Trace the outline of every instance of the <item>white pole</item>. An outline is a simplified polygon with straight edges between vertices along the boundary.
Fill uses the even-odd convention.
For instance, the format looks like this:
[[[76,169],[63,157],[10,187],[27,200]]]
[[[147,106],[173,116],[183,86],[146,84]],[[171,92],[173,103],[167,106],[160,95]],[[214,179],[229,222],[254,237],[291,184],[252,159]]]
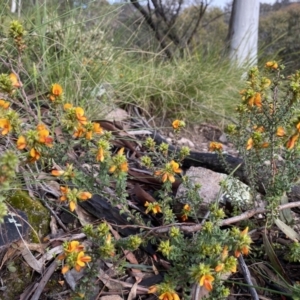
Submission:
[[[244,65],[253,65],[257,64],[258,33],[259,19],[259,0],[234,0],[233,4],[231,20],[231,26],[229,35],[230,37],[230,57],[233,62],[241,66]]]

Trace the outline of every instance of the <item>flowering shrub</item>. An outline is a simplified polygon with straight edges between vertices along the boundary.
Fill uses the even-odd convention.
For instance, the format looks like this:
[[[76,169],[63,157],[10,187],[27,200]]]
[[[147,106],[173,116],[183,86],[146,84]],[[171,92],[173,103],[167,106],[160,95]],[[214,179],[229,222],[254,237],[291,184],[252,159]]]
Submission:
[[[194,185],[183,174],[181,163],[189,153],[188,147],[183,147],[178,151],[169,152],[169,145],[164,143],[157,145],[151,137],[147,138],[143,144],[143,156],[136,161],[149,170],[161,187],[154,195],[143,202],[144,207],[141,213],[130,209],[128,204],[127,181],[130,168],[124,146],[115,151],[112,141],[112,134],[90,119],[84,106],[70,102],[58,80],[50,84],[46,93],[33,104],[28,100],[27,91],[22,82],[22,56],[26,50],[26,33],[19,22],[13,21],[10,30],[10,35],[16,47],[18,64],[8,72],[0,75],[0,123],[1,137],[6,152],[0,159],[0,218],[6,215],[5,196],[14,183],[16,170],[26,171],[37,186],[41,184],[34,176],[44,171],[60,182],[58,204],[68,206],[72,212],[76,212],[79,201],[88,201],[94,193],[107,194],[105,188],[114,187],[114,191],[109,199],[112,205],[116,205],[141,232],[119,239],[113,236],[109,224],[103,221],[99,226],[88,225],[83,228],[91,246],[87,249],[76,240],[63,243],[63,254],[58,257],[62,262],[63,275],[73,267],[77,272],[99,258],[106,259],[121,265],[123,249],[134,251],[142,245],[152,242],[158,245],[157,251],[172,263],[164,282],[149,288],[149,293],[157,293],[160,300],[177,300],[188,295],[193,284],[206,291],[211,299],[221,299],[227,297],[230,292],[223,280],[237,271],[237,257],[250,253],[252,241],[248,234],[248,227],[240,229],[236,227],[221,230],[220,225],[226,216],[224,210],[215,203],[210,204],[208,217],[203,220],[199,218],[198,213],[203,200],[199,197],[200,186]],[[299,162],[298,140],[300,135],[300,119],[296,112],[300,90],[300,74],[296,73],[283,81],[280,72],[282,67],[275,62],[267,62],[266,72],[274,77],[271,79],[261,74],[256,67],[250,70],[246,88],[241,93],[242,103],[237,110],[239,114],[239,125],[230,125],[227,130],[245,158],[245,167],[251,187],[255,192],[259,180],[264,179],[264,189],[272,217],[277,216],[276,209],[284,192],[290,188],[292,182],[299,174],[297,166]],[[182,231],[180,222],[194,221],[202,224],[201,229],[194,233],[192,237]],[[173,184],[180,178],[189,192],[181,199],[176,199],[173,194]],[[177,138],[186,123],[181,120],[174,120],[171,125]],[[165,230],[158,235],[153,227],[149,227],[150,214]],[[222,144],[213,141],[208,148],[222,156]],[[276,164],[281,155],[285,155],[287,163],[283,168]],[[85,163],[95,168],[89,173],[81,166]],[[14,63],[7,58],[9,67]],[[176,204],[181,208],[176,211]],[[43,114],[45,107],[47,112]]]

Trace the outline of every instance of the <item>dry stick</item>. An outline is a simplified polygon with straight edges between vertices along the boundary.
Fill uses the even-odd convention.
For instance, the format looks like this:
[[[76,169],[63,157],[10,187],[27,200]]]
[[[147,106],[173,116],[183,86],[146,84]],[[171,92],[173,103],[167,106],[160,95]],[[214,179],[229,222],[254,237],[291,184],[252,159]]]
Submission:
[[[259,296],[258,296],[257,292],[253,286],[252,280],[251,279],[251,275],[242,255],[241,254],[238,258],[238,261],[245,280],[248,285],[249,285],[248,288],[253,300],[259,300]]]
[[[40,298],[40,296],[43,291],[45,286],[54,272],[56,268],[58,265],[56,260],[53,261],[53,262],[48,268],[40,282],[38,286],[31,299],[32,300],[39,300]]]
[[[222,226],[228,225],[244,220],[248,219],[259,213],[264,213],[268,210],[264,208],[256,208],[245,212],[238,216],[232,217],[221,221],[219,225]],[[182,230],[186,232],[194,232],[198,231],[202,229],[202,225],[201,224],[191,225],[193,226],[188,226],[184,224],[180,224],[178,227]],[[177,226],[173,224],[169,224],[171,225],[160,226],[162,227],[151,228],[151,232],[163,233],[168,231],[170,227]],[[282,210],[288,208],[300,207],[300,201],[296,201],[298,202],[293,202],[281,205],[278,206],[278,210]]]

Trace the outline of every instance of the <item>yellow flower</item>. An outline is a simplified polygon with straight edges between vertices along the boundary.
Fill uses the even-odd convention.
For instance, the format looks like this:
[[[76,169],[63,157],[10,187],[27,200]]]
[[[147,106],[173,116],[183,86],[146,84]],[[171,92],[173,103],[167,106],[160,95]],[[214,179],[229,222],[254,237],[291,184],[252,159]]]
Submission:
[[[67,104],[63,104],[65,105],[63,106],[65,110],[67,110],[73,107],[73,105],[69,103],[65,103]]]
[[[239,243],[237,247],[238,247],[235,251],[235,257],[239,257],[241,254],[248,255],[249,253],[250,247],[250,243],[252,243],[251,237],[248,234],[248,227],[247,227],[241,232],[240,233],[240,239]]]
[[[102,134],[103,133],[103,129],[99,123],[93,122],[93,133],[100,134]]]
[[[2,128],[2,130],[1,134],[4,135],[8,134],[12,129],[12,127],[10,121],[7,119],[0,119],[0,128]]]
[[[253,141],[252,137],[248,139],[246,147],[246,150],[250,150],[253,146],[254,145],[254,141]]]
[[[239,257],[241,254],[248,255],[249,253],[250,247],[248,246],[243,246],[241,249],[235,250],[234,255],[235,253],[235,257]]]
[[[278,70],[278,63],[275,61],[270,61],[266,63],[265,66],[266,67],[270,69],[276,70],[277,68]]]
[[[96,161],[104,162],[102,161],[104,161],[104,149],[101,147],[99,147],[96,155]]]
[[[40,159],[41,155],[35,148],[32,148],[30,151],[29,156],[30,154],[30,162],[32,162],[36,161]]]
[[[70,253],[75,252],[79,252],[83,250],[84,248],[85,247],[78,242],[80,241],[73,241],[69,242],[65,250],[66,252]]]
[[[217,272],[221,272],[224,268],[225,267],[224,263],[220,263],[215,267],[215,271]]]
[[[199,283],[200,286],[204,286],[208,291],[211,291],[213,289],[212,282],[215,280],[213,276],[209,274],[204,274],[206,275],[201,276]]]
[[[48,135],[50,134],[48,130],[47,129],[44,124],[40,124],[37,126],[38,138],[38,142],[42,144],[44,144],[49,147],[52,147],[53,145],[53,139]]]
[[[172,168],[173,172],[177,173],[181,173],[183,171],[179,168],[179,164],[173,160],[170,162],[170,164]]]
[[[103,133],[103,129],[101,127],[99,123],[91,122],[86,125],[86,138],[87,140],[91,140],[94,133],[95,134],[101,134]]]
[[[87,124],[87,119],[84,115],[84,111],[83,108],[79,107],[76,107],[75,110],[76,117],[79,123],[83,125]]]
[[[128,164],[125,155],[123,154],[124,150],[124,147],[118,151],[117,155],[112,158],[112,165],[109,170],[110,173],[114,173],[118,175],[119,174],[128,172]]]
[[[180,299],[177,293],[173,292],[165,292],[159,296],[159,299],[162,300],[180,300]]]
[[[147,200],[144,205],[146,207],[147,207],[146,213],[149,213],[151,210],[154,214],[161,213],[162,213],[161,207],[160,207],[159,203],[155,202],[153,203],[149,203]]]
[[[27,146],[25,137],[24,136],[20,136],[17,141],[17,149],[21,150],[25,148]]]
[[[49,97],[49,98],[51,101],[55,101],[58,98],[62,96],[63,92],[63,90],[60,84],[59,84],[56,83],[52,85],[51,90]]]
[[[61,201],[66,201],[67,199],[67,195],[69,190],[67,186],[62,186],[61,185],[60,190],[62,194],[62,196],[60,198]]]
[[[221,143],[215,142],[210,142],[209,146],[209,150],[210,152],[217,151],[222,151],[223,149],[223,145]]]
[[[155,285],[153,285],[148,288],[148,292],[149,294],[153,293],[153,294],[157,292],[157,286]]]
[[[261,86],[264,88],[266,88],[270,86],[271,84],[271,80],[269,78],[263,77],[261,81]]]
[[[69,206],[72,213],[76,208],[76,204],[72,199],[69,203]]]
[[[2,107],[4,109],[8,109],[10,105],[10,103],[9,102],[2,99],[0,99],[0,107]]]
[[[91,261],[91,257],[89,256],[85,256],[84,252],[82,251],[78,253],[77,259],[75,267],[76,271],[78,271],[79,272],[81,268],[85,266],[85,264]]]
[[[55,83],[57,84],[53,84],[51,91],[51,93],[57,97],[62,95],[63,91],[62,87],[60,86],[62,85]]]
[[[78,196],[79,199],[83,200],[87,200],[91,198],[92,198],[92,194],[88,192],[80,192]]]
[[[191,208],[189,204],[185,204],[182,211],[181,219],[184,223],[187,219],[188,220],[189,213],[191,210]]]
[[[289,139],[286,145],[286,148],[289,149],[289,150],[294,148],[296,143],[299,138],[299,133],[295,133],[297,134],[292,135]]]
[[[64,266],[61,271],[62,274],[64,274],[68,272],[70,268],[68,265],[64,265]]]
[[[165,168],[163,170],[159,170],[154,173],[156,176],[160,176],[163,183],[167,181],[170,181],[171,183],[175,182],[175,176],[173,176],[177,173],[181,173],[183,171],[179,168],[179,164],[173,160],[171,162],[166,164]]]
[[[86,131],[86,129],[80,125],[81,126],[79,126],[75,128],[75,132],[73,133],[73,137],[75,138],[79,138],[83,136]]]
[[[21,87],[21,85],[16,74],[15,73],[11,73],[9,76],[10,80],[11,80],[12,84],[13,87],[17,88]]]
[[[64,174],[66,172],[63,170],[59,170],[55,169],[51,171],[51,174],[54,176],[58,177]]]
[[[177,131],[183,127],[185,127],[185,122],[181,120],[176,119],[176,121],[175,119],[172,123],[172,126],[175,131]]]
[[[248,105],[252,107],[254,105],[258,107],[262,107],[261,98],[261,94],[257,92],[256,94],[255,92],[255,95],[249,98],[248,101]]]

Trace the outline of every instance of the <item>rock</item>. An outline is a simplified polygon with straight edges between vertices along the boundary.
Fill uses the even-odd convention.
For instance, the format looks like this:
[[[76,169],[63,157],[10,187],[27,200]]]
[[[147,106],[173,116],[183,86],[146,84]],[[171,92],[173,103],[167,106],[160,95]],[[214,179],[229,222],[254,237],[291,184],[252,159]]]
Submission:
[[[166,138],[166,141],[169,143],[167,144],[172,144],[172,139],[170,138]]]
[[[206,207],[210,204],[218,200],[221,201],[229,201],[239,206],[243,207],[247,204],[252,203],[252,198],[250,193],[250,189],[248,186],[237,179],[229,176],[225,174],[215,172],[205,168],[199,167],[190,167],[190,169],[186,172],[186,176],[189,178],[193,185],[198,184],[202,185],[199,191],[199,196],[203,199],[202,208]],[[180,199],[185,195],[187,191],[185,187],[181,184],[177,192],[176,198]],[[221,187],[220,183],[224,182],[223,186],[226,186],[226,188]]]
[[[108,295],[100,297],[100,300],[122,300],[123,298],[118,295]]]
[[[223,132],[219,138],[219,141],[224,144],[227,144],[228,140],[226,134],[224,133]]]
[[[188,146],[190,148],[195,148],[195,146],[193,142],[186,138],[180,138],[182,139],[178,140],[177,144],[182,147],[183,146]]]
[[[19,210],[9,212],[4,218],[4,221],[5,222],[1,223],[0,232],[0,249],[4,246],[8,245],[13,242],[15,242],[21,239],[21,238],[26,239],[27,236],[29,232],[29,227],[27,215],[23,212]]]
[[[45,236],[49,233],[50,215],[49,211],[46,209],[38,199],[31,199],[29,195],[25,192],[21,190],[17,191],[11,196],[7,199],[8,203],[14,208],[19,209],[25,212],[28,218],[29,225],[35,230],[32,231],[31,238],[33,242],[39,242],[39,239]],[[37,232],[38,238],[36,235]]]
[[[120,108],[114,108],[114,109],[107,114],[106,113],[105,120],[112,121],[123,121],[129,118],[129,114],[124,110]]]

